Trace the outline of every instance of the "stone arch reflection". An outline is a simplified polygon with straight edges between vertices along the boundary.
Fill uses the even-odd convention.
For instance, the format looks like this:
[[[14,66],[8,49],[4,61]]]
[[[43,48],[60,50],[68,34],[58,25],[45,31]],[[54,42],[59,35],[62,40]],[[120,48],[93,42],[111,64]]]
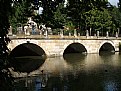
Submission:
[[[64,51],[63,55],[73,53],[80,53],[84,54],[88,52],[87,51],[84,45],[83,45],[79,43],[73,43],[68,46],[67,47]]]
[[[76,65],[74,64],[78,65],[76,64],[82,64],[87,56],[87,55],[82,54],[78,53],[73,53],[75,54],[65,54],[63,57],[66,62],[72,65]]]

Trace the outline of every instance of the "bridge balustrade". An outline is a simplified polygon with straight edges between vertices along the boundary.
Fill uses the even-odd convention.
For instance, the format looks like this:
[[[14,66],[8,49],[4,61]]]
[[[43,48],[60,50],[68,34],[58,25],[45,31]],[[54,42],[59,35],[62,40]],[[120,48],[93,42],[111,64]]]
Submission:
[[[95,38],[93,39],[97,38],[101,39],[99,38],[118,38],[119,36],[118,32],[116,32],[115,36],[110,36],[108,32],[107,31],[105,36],[100,36],[100,34],[98,30],[96,34],[93,35],[95,36],[90,36],[89,32],[87,29],[85,35],[81,35],[81,34],[76,31],[78,30],[74,30],[74,32],[72,33],[69,32],[67,36],[67,33],[65,36],[63,29],[60,30],[60,33],[59,31],[57,35],[53,35],[52,30],[51,33],[50,32],[49,34],[47,29],[43,34],[38,28],[37,30],[33,35],[30,30],[32,30],[30,28],[26,28],[28,26],[25,26],[25,29],[27,31],[22,31],[26,33],[22,33],[12,34],[11,30],[10,33],[8,35],[10,36],[8,37],[15,38],[53,38],[51,39],[58,38],[64,38],[62,39],[69,38],[88,38],[86,39]],[[49,30],[51,30],[50,28]]]

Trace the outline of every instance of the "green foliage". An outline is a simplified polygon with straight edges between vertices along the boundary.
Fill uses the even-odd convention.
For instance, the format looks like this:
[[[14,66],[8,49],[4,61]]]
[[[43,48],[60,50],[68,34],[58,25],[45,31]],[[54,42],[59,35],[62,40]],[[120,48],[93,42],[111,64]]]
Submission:
[[[105,33],[106,31],[115,32],[116,28],[121,27],[120,20],[121,15],[120,12],[119,13],[120,7],[120,1],[119,4],[119,10],[116,6],[115,8],[109,4],[108,0],[72,0],[68,0],[68,3],[66,7],[64,7],[64,0],[54,0],[56,1],[50,0],[41,0],[40,6],[44,8],[42,15],[36,14],[33,13],[33,7],[30,5],[33,5],[34,1],[32,0],[20,0],[16,1],[13,7],[13,13],[10,18],[10,23],[13,27],[15,31],[18,23],[25,24],[27,20],[28,17],[33,17],[34,21],[39,25],[39,24],[43,23],[47,26],[54,28],[54,29],[59,28],[63,28],[63,26],[71,26],[77,29],[81,30],[80,33],[85,31],[87,29],[92,28],[92,32],[99,31],[101,31]],[[72,28],[69,29],[73,30]]]
[[[57,8],[55,12],[54,13],[54,17],[53,22],[54,20],[54,26],[56,26],[56,28],[61,28],[65,25],[67,16],[66,17],[66,13],[65,15],[62,11],[64,8],[64,4],[62,3],[60,3]]]
[[[0,91],[12,91],[12,82],[13,82],[10,72],[8,68],[9,68],[9,61],[7,60],[8,56],[9,48],[8,50],[7,45],[10,41],[10,40],[7,36],[8,31],[9,27],[9,18],[8,18],[10,14],[11,8],[11,2],[13,1],[9,0],[0,0]]]
[[[91,10],[95,8],[98,10],[102,10],[102,8],[107,8],[108,0],[68,0],[67,11],[67,16],[71,18],[70,19],[73,23],[75,27],[82,30],[86,30],[88,27],[86,24],[85,19],[86,21],[85,12],[89,12]],[[96,23],[97,26],[98,24],[98,22],[94,22]]]
[[[112,26],[112,19],[111,21],[112,18],[108,10],[103,8],[101,9],[103,10],[99,10],[96,8],[93,9],[87,12],[85,12],[85,19],[86,17],[85,22],[87,26],[88,27],[92,28],[97,31],[100,31],[102,28],[105,29],[105,33],[108,29],[109,32],[109,29],[108,28]]]
[[[49,24],[49,26],[53,26],[54,22],[53,23],[54,17],[54,13],[59,5],[59,4],[63,2],[63,0],[55,0],[57,1],[49,0],[42,0],[42,6],[44,10],[43,11],[42,18],[42,22],[48,26]]]
[[[121,13],[121,0],[119,0],[118,7]]]
[[[68,21],[65,25],[65,27],[69,28],[66,30],[74,30],[75,27],[72,21]]]
[[[7,1],[8,0],[0,0],[0,37],[3,36],[5,36],[7,32],[8,27],[9,29],[9,24],[8,19],[10,12],[8,11],[11,11],[11,7],[10,6],[11,0]]]
[[[30,10],[33,8],[29,5],[31,5],[30,1],[29,4],[27,0],[23,0],[22,2],[18,1],[20,2],[14,2],[12,8],[12,12],[11,16],[9,16],[10,25],[12,26],[13,30],[13,32],[17,32],[18,23],[19,24],[24,25],[27,21],[29,16],[32,16],[32,12],[34,11]]]
[[[68,0],[67,11],[67,17],[71,18],[68,20],[72,21],[75,27],[79,27],[77,26],[81,23],[79,22],[83,20],[81,20],[81,16],[83,12],[84,10],[85,12],[84,7],[82,10],[83,5],[81,1],[79,0]]]
[[[116,16],[118,16],[118,13],[117,15],[113,14],[112,13],[108,11],[108,0],[87,0],[89,1],[81,0],[68,0],[68,2],[67,7],[64,7],[64,0],[55,0],[57,1],[47,0],[41,1],[40,6],[42,6],[44,10],[43,11],[42,15],[34,14],[32,16],[33,8],[29,5],[34,2],[30,1],[32,0],[19,0],[13,7],[15,13],[10,17],[10,21],[12,25],[15,29],[16,30],[17,23],[21,23],[22,24],[26,23],[28,17],[27,13],[28,14],[33,17],[34,21],[38,24],[44,23],[47,26],[54,28],[61,28],[68,25],[70,27],[71,25],[69,25],[71,21],[72,25],[73,24],[74,28],[77,28],[81,30],[85,30],[90,28],[90,26],[93,30],[91,31],[104,30],[103,32],[107,31],[108,30],[112,31],[116,30],[116,27],[120,25],[119,19],[116,19]],[[31,14],[29,13],[27,12],[31,12]],[[111,18],[113,17],[114,19]],[[69,20],[68,18],[69,16]],[[114,16],[111,16],[112,15]]]
[[[111,12],[111,15],[113,18],[112,17],[114,24],[115,22],[116,28],[121,27],[121,13],[118,8],[114,7]]]
[[[73,32],[75,28],[75,27],[72,21],[68,21],[67,23],[66,21],[64,28],[65,26],[64,30],[64,34],[68,35],[69,33],[73,34]]]

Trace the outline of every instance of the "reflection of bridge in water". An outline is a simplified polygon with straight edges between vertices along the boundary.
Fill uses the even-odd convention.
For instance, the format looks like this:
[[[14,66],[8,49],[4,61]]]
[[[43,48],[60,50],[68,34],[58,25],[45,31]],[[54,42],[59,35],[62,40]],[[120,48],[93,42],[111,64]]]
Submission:
[[[107,37],[102,37],[96,38],[98,37],[92,37],[92,36],[87,38],[84,36],[75,37],[71,36],[72,37],[66,36],[61,37],[59,36],[50,36],[46,37],[38,35],[32,35],[30,36],[10,36],[11,41],[8,46],[8,47],[11,51],[11,55],[20,56],[24,56],[33,55],[33,56],[37,55],[41,55],[46,54],[48,56],[60,56],[64,54],[73,52],[74,53],[98,53],[102,51],[118,52],[119,50],[119,43],[121,42],[121,38],[110,37],[106,38]]]

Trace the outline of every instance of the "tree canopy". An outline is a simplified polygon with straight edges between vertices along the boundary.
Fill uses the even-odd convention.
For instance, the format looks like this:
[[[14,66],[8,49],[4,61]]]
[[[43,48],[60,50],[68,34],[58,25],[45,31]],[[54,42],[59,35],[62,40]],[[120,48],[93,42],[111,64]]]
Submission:
[[[85,16],[86,20],[85,18],[86,27],[89,27],[95,30],[95,31],[99,31],[103,29],[105,30],[105,32],[110,30],[108,28],[112,26],[112,17],[110,15],[109,11],[103,8],[101,9],[103,10],[93,9],[87,12],[85,12]]]
[[[87,0],[89,1],[83,0],[67,0],[67,4],[65,5],[64,6],[65,0],[27,0],[17,0],[13,6],[12,9],[14,13],[12,14],[10,19],[11,25],[16,26],[17,23],[21,23],[23,24],[27,22],[27,18],[30,17],[32,17],[37,24],[41,24],[42,23],[46,25],[55,29],[57,28],[61,28],[68,25],[69,27],[70,22],[75,28],[81,30],[78,32],[83,32],[91,27],[92,27],[93,31],[100,30],[100,31],[104,30],[103,32],[109,31],[110,30],[112,32],[116,31],[116,28],[120,27],[119,19],[116,19],[117,16],[121,16],[119,15],[121,14],[113,10],[115,9],[120,11],[120,0],[119,2],[119,6],[118,8],[111,5],[108,1],[109,0]],[[41,15],[40,15],[37,13],[35,14],[34,10],[38,10],[39,7],[43,7],[43,11]]]
[[[120,0],[119,1],[119,7],[115,7],[111,5],[108,1],[109,0],[87,0],[89,1],[83,0],[67,0],[67,2],[66,6],[64,5],[65,1],[66,0],[17,0],[13,2],[12,12],[14,12],[10,17],[10,22],[13,27],[17,26],[17,23],[25,24],[27,22],[27,18],[30,17],[32,17],[37,24],[41,24],[42,23],[46,25],[55,29],[58,28],[63,28],[63,26],[69,26],[69,25],[71,21],[71,25],[76,29],[79,29],[80,31],[78,32],[83,32],[87,29],[92,28],[93,32],[98,30],[100,31],[105,30],[102,32],[104,32],[108,31],[113,32],[117,30],[116,28],[120,27]],[[43,11],[41,15],[40,15],[37,13],[35,14],[34,10],[38,10],[39,7],[43,7]]]

